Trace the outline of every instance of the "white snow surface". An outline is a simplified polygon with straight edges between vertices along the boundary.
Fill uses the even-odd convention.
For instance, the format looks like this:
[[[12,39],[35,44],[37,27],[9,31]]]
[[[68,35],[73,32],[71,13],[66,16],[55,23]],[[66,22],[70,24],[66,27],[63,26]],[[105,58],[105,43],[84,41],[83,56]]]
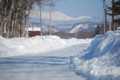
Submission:
[[[74,72],[69,69],[68,63],[70,58],[68,57],[71,56],[72,56],[87,48],[90,43],[92,39],[74,39],[76,38],[68,39],[62,39],[56,36],[45,36],[41,37],[39,36],[35,36],[37,37],[27,38],[16,38],[8,39],[1,37],[0,38],[0,80],[86,80],[86,78],[78,75],[74,74]]]
[[[107,33],[103,35],[99,35],[94,38],[94,40],[93,40],[88,48],[88,49],[85,50],[80,52],[79,55],[77,55],[73,57],[71,57],[70,62],[70,68],[78,75],[83,76],[87,78],[87,80],[120,80],[120,31],[113,31],[115,32],[110,31],[108,32]]]
[[[41,31],[41,28],[37,27],[30,27],[29,26],[28,31]]]
[[[93,39],[74,39],[76,38],[68,39],[62,39],[56,36],[39,36],[28,38],[15,38],[7,39],[0,36],[0,80],[51,80],[120,80],[120,31],[110,31],[105,34],[96,36],[88,48],[87,47],[91,41]],[[76,75],[71,71],[69,69],[73,70],[77,75]],[[68,64],[69,66],[69,68],[68,69]],[[87,50],[82,50],[85,49]],[[72,56],[75,55],[77,56]]]
[[[84,24],[78,24],[78,25],[74,27],[74,28],[69,31],[69,33],[74,33],[82,31],[86,31],[87,32],[95,30],[95,29],[97,26],[96,25]]]
[[[15,56],[23,55],[32,54],[41,54],[47,52],[53,51],[55,50],[59,50],[67,47],[72,46],[79,44],[86,44],[91,42],[91,39],[74,39],[76,38],[68,39],[62,39],[56,36],[35,36],[37,37],[25,38],[14,38],[8,39],[1,37],[0,38],[0,57],[4,57]]]

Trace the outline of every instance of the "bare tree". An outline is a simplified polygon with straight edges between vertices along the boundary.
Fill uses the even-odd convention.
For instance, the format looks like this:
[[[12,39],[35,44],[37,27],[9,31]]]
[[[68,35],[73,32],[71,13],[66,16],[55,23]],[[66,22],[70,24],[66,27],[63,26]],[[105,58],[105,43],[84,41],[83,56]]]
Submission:
[[[45,0],[37,0],[34,2],[37,2],[37,4],[39,7],[40,19],[40,24],[41,36],[43,35],[42,31],[43,33],[42,21],[42,11],[43,1]]]
[[[32,9],[32,5],[34,1],[35,0],[0,0],[0,35],[4,37],[25,37],[26,35],[26,29],[25,31],[27,20],[28,22],[28,18],[30,11],[31,7]]]
[[[53,1],[51,0],[36,0],[38,7],[39,5],[40,18],[40,23],[41,33],[41,37],[43,35],[43,31],[42,22],[42,8],[48,6],[50,11],[50,19],[49,26],[50,36],[51,34],[51,9],[54,5]]]
[[[51,18],[52,14],[51,11],[52,13],[52,8],[55,6],[53,2],[50,0],[48,0],[46,6],[48,6],[50,13],[49,26],[49,35],[53,34],[52,33],[51,29],[52,25],[52,16]]]

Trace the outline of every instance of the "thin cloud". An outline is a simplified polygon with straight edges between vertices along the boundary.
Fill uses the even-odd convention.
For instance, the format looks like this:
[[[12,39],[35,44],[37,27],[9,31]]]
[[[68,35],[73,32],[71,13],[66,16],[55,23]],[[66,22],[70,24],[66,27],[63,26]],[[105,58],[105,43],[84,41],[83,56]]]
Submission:
[[[61,21],[62,20],[66,21],[73,20],[79,20],[91,18],[90,16],[82,16],[75,18],[72,17],[65,14],[61,12],[52,12],[52,16],[51,14],[52,18],[52,20],[57,21]],[[35,18],[39,18],[40,16],[40,15],[39,11],[32,11],[30,15],[30,17]],[[50,18],[50,13],[46,12],[42,12],[42,19],[46,19],[49,20]]]

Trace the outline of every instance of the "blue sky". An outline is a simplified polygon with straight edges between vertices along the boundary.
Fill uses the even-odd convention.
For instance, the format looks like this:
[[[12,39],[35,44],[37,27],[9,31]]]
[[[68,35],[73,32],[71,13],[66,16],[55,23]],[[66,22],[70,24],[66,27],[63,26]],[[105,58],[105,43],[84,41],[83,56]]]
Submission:
[[[102,6],[103,8],[102,4],[102,0],[54,0],[55,4],[54,11],[60,11],[68,15],[69,16],[74,17],[85,16],[98,17],[102,17],[103,15],[103,11]]]
[[[103,7],[102,0],[53,0],[55,4],[55,6],[52,11],[53,11],[52,14],[52,20],[56,21],[57,19],[58,21],[65,20],[80,20],[86,18],[92,17],[93,18],[103,18]],[[43,8],[42,18],[45,19],[49,20],[50,16],[49,18],[49,12],[48,10],[50,9],[46,8]],[[38,18],[39,20],[39,8],[36,7],[35,10],[35,11],[36,12],[32,11],[35,12],[30,15],[35,19],[37,19]],[[107,4],[110,4],[111,0],[107,0]]]

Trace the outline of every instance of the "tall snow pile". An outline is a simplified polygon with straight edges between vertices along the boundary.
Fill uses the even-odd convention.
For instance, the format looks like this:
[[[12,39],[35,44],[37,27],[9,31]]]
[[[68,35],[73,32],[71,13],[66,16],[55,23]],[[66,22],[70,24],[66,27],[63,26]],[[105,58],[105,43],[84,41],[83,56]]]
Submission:
[[[113,31],[115,32],[109,31],[111,32],[108,32],[104,35],[100,35],[96,36],[94,40],[91,43],[87,50],[82,51],[79,55],[75,56],[70,58],[70,67],[76,74],[81,75],[87,78],[87,80],[120,80],[120,31]]]
[[[79,40],[74,38],[70,39],[62,39],[56,36],[39,36],[28,38],[15,38],[7,39],[0,36],[0,57],[4,57],[15,56],[23,55],[34,54],[42,54],[46,52],[50,52],[51,51],[60,49],[74,45],[79,44],[90,43],[91,39],[85,39],[87,40],[79,39]]]

